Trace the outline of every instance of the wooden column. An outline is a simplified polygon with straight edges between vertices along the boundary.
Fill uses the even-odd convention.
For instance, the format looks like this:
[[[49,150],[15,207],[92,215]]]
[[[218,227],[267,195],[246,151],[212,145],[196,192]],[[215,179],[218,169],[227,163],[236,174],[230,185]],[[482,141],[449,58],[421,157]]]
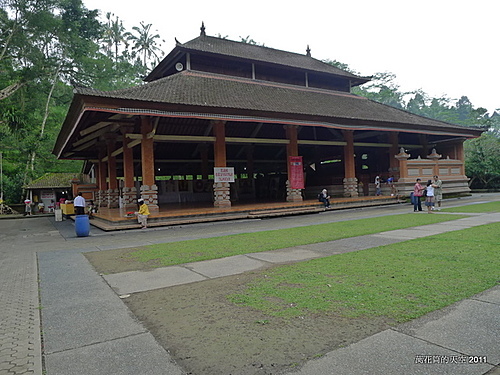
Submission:
[[[108,161],[107,166],[108,178],[107,201],[107,208],[115,208],[119,207],[119,192],[117,178],[116,161],[116,157],[112,155],[116,148],[116,134],[105,134],[107,155]]]
[[[141,143],[141,160],[142,174],[141,197],[149,207],[150,211],[158,211],[159,208],[158,203],[158,189],[155,183],[154,149],[153,128],[151,117],[147,116],[143,116],[141,119],[141,132],[142,136]]]
[[[200,143],[200,147],[201,163],[201,171],[202,179],[204,180],[208,180],[209,174],[208,152],[208,145],[205,143],[201,144]]]
[[[465,154],[463,141],[460,142],[455,145],[456,159],[461,161],[462,162],[460,170],[462,175],[465,175]]]
[[[249,179],[253,179],[254,173],[254,159],[253,154],[254,150],[254,146],[251,145],[246,147],[246,157],[247,161],[246,166],[246,171]]]
[[[286,200],[289,202],[299,202],[303,200],[301,189],[291,189],[291,172],[290,157],[299,156],[298,141],[298,127],[294,126],[286,125],[285,128],[286,136],[289,141],[286,148],[287,152],[286,160],[287,166],[287,175],[286,190],[287,188]]]
[[[390,168],[389,173],[390,175],[394,175],[395,179],[399,178],[399,173],[398,164],[399,164],[397,160],[394,156],[398,154],[399,150],[399,136],[398,138],[399,133],[397,132],[390,132],[389,135],[389,143],[391,144],[389,152],[389,162]]]
[[[355,165],[354,144],[354,131],[350,130],[344,130],[342,131],[346,144],[344,147],[344,177],[343,181],[344,187],[344,197],[358,197],[358,181],[356,177]]]
[[[213,132],[215,137],[214,148],[214,167],[226,167],[226,153],[225,130],[225,121],[213,121]],[[227,207],[231,207],[230,192],[230,182],[214,182],[214,206],[220,208]]]
[[[98,188],[97,205],[100,207],[107,207],[107,163],[103,160],[106,155],[106,145],[102,142],[99,147],[98,166]]]
[[[120,130],[122,134],[123,158],[124,181],[123,190],[123,202],[124,208],[137,208],[136,199],[137,193],[136,191],[134,175],[133,148],[128,146],[132,141],[129,137],[128,139],[126,135],[133,132],[133,127],[129,126],[122,126]]]

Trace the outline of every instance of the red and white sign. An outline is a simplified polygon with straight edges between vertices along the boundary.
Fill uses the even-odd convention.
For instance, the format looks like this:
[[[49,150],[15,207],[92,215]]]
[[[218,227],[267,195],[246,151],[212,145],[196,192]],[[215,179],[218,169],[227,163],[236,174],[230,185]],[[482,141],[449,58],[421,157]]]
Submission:
[[[302,156],[290,156],[289,161],[290,169],[289,167],[290,174],[289,178],[290,182],[290,187],[293,189],[305,189],[304,182],[304,176],[303,167]]]
[[[215,167],[214,170],[214,180],[216,183],[219,182],[233,182],[235,181],[234,176],[234,167]]]

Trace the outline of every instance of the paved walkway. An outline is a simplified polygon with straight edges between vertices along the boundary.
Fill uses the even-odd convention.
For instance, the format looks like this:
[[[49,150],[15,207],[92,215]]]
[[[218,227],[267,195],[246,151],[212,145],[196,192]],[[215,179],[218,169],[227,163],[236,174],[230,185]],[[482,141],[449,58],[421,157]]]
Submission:
[[[63,374],[183,374],[182,370],[171,360],[169,355],[124,305],[118,295],[186,282],[223,276],[283,262],[297,261],[386,244],[500,220],[499,214],[472,215],[449,224],[395,231],[337,241],[263,253],[258,253],[168,268],[146,273],[127,273],[102,277],[95,273],[83,256],[83,252],[236,233],[274,229],[409,212],[410,205],[335,212],[298,217],[192,226],[109,234],[92,229],[90,237],[76,238],[71,222],[54,223],[51,219],[40,218],[0,221],[0,374],[42,374],[42,363],[40,331],[40,310],[43,333],[44,367],[48,375]],[[471,374],[500,373],[494,366],[500,364],[500,288],[496,287],[479,295],[401,326],[385,331],[308,363],[297,374]],[[500,199],[499,194],[480,196],[454,203],[461,204]],[[478,364],[453,364],[464,359]],[[41,310],[39,308],[38,277],[40,281]],[[153,279],[146,279],[154,272],[161,274]],[[443,362],[439,364],[419,363],[429,361]]]

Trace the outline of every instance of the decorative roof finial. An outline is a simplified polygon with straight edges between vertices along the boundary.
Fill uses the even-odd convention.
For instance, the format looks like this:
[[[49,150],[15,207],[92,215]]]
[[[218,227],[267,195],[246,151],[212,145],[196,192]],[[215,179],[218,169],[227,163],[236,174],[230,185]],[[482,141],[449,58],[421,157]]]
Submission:
[[[201,30],[200,35],[201,36],[206,36],[204,23],[202,20],[202,25],[200,29]]]
[[[306,56],[311,57],[311,51],[309,45],[307,45],[306,54]]]

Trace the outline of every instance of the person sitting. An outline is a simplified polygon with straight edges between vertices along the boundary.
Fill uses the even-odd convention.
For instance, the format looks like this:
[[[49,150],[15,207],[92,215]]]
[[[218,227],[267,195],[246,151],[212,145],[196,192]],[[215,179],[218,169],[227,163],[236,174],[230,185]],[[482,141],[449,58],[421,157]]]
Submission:
[[[327,192],[327,189],[323,189],[321,193],[320,193],[318,197],[319,201],[324,203],[325,208],[330,208],[330,200],[329,202],[330,197]]]
[[[139,210],[136,214],[138,219],[139,224],[141,224],[142,229],[146,229],[147,227],[147,221],[148,217],[150,214],[148,206],[146,205],[144,200],[143,199],[139,199],[138,204],[139,202]]]

